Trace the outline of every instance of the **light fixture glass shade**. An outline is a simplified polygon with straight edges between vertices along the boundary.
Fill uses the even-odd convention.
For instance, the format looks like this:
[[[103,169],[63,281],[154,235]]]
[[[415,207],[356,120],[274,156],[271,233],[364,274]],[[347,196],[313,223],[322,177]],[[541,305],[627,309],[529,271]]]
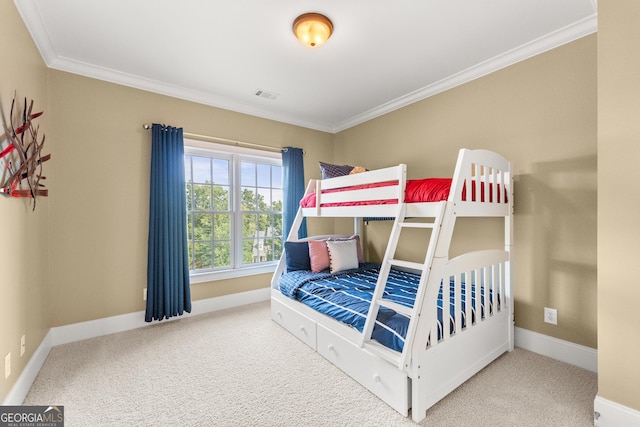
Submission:
[[[297,17],[293,23],[293,31],[297,38],[304,44],[310,47],[316,47],[321,45],[327,41],[331,35],[333,30],[333,24],[327,17],[318,13],[307,13]]]

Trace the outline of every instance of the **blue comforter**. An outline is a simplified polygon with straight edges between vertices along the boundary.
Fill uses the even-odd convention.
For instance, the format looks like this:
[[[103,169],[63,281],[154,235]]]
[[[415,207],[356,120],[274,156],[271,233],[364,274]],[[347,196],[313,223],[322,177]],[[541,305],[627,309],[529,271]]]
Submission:
[[[380,268],[380,264],[364,263],[357,269],[331,274],[327,271],[316,273],[308,271],[294,271],[283,275],[280,282],[280,290],[284,295],[297,300],[362,332],[371,301]],[[379,312],[372,336],[378,342],[396,351],[402,351],[410,318],[383,306]],[[410,308],[413,307],[420,276],[392,268],[385,289],[385,298]],[[441,286],[438,303],[438,335],[440,339],[442,328],[442,288]],[[452,305],[449,319],[452,328],[455,315]],[[463,283],[462,294],[462,304],[464,309],[466,294]],[[472,292],[472,308],[475,312],[475,292]],[[450,301],[454,298],[452,286],[449,293]]]

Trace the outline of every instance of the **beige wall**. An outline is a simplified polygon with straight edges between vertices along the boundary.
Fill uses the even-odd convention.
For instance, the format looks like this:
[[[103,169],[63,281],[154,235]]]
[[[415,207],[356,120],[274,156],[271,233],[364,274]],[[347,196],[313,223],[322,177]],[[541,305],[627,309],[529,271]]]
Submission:
[[[30,202],[24,199],[13,199],[0,194],[0,376],[0,403],[9,392],[35,350],[49,329],[49,261],[48,252],[50,227],[48,221],[50,202],[49,198],[43,197],[37,199],[36,211],[32,212]],[[11,102],[15,93],[23,106],[24,98],[34,99],[34,109],[45,113],[34,122],[40,125],[40,132],[47,136],[43,154],[51,153],[54,159],[43,165],[47,186],[52,179],[51,163],[56,160],[55,141],[50,138],[51,117],[47,99],[47,69],[11,1],[0,1],[0,56],[2,60],[0,67],[0,114],[4,120],[9,120]],[[11,352],[11,375],[5,380],[4,373],[4,357]],[[20,339],[24,333],[26,340],[26,352],[24,356],[20,356]],[[5,148],[7,144],[3,137],[1,147]]]
[[[596,348],[596,136],[596,36],[592,35],[342,132],[336,136],[335,161],[375,168],[401,162],[408,164],[409,179],[427,176],[451,176],[459,148],[485,148],[497,151],[512,161],[515,180],[515,313],[517,326],[586,346]],[[370,249],[373,254],[382,255],[390,225],[372,223],[364,229],[374,242]],[[467,221],[461,226],[476,238],[472,246],[480,246],[486,229],[497,230],[501,223]],[[543,323],[544,306],[558,309],[558,326]],[[415,240],[409,244],[415,248],[420,244]]]
[[[639,197],[619,183],[639,181],[640,174],[634,166],[640,145],[640,127],[636,126],[640,100],[640,54],[632,40],[639,40],[640,6],[630,0],[599,5],[599,35],[588,37],[333,136],[160,96],[46,69],[12,2],[0,2],[0,50],[5,61],[0,69],[0,104],[6,117],[13,91],[33,99],[46,113],[38,121],[47,135],[47,150],[53,157],[45,166],[51,197],[40,199],[35,213],[25,201],[0,197],[4,244],[0,246],[0,259],[5,260],[0,282],[0,362],[11,351],[13,372],[8,380],[0,379],[0,402],[4,399],[50,327],[144,309],[140,291],[144,286],[149,135],[141,129],[141,123],[161,122],[185,127],[186,131],[279,146],[289,144],[305,148],[307,177],[318,177],[317,160],[362,164],[370,168],[401,162],[409,163],[410,177],[450,175],[458,147],[495,149],[513,160],[516,183],[516,325],[590,347],[598,347],[599,395],[640,411],[640,398],[634,386],[640,382],[639,347],[640,311],[634,307],[640,296],[636,273]],[[193,285],[194,300],[268,285],[269,274],[247,279]],[[374,257],[383,247],[385,224],[368,225]],[[559,309],[558,327],[542,323],[542,306]],[[27,335],[27,353],[19,358],[21,334]],[[598,228],[597,295],[596,290],[596,217]],[[598,53],[598,94],[596,103],[596,49]],[[596,188],[607,189],[596,199]],[[351,223],[338,223],[346,231]],[[596,336],[596,297],[598,319]]]
[[[640,192],[636,189],[640,178],[638,163],[640,156],[640,51],[637,44],[640,39],[640,2],[620,0],[599,3],[598,68],[598,192],[598,396],[640,411],[640,365],[637,358],[640,353],[640,282],[640,251],[637,246],[640,233]]]
[[[52,326],[62,325],[143,310],[142,290],[146,287],[146,268],[149,196],[150,132],[142,128],[143,123],[162,123],[183,127],[186,132],[258,143],[278,147],[291,145],[305,149],[305,161],[315,165],[319,159],[331,157],[333,135],[257,118],[61,72],[51,70],[49,74],[53,128],[59,144],[56,162],[56,184],[51,203],[51,246]],[[268,287],[271,274],[192,285],[192,300]]]
[[[7,380],[0,376],[0,402],[4,401],[31,356],[51,327],[144,310],[142,290],[146,285],[146,258],[150,133],[142,129],[142,124],[155,122],[181,126],[188,132],[253,142],[278,147],[291,145],[305,149],[305,161],[312,165],[332,157],[333,135],[192,103],[53,70],[47,70],[13,3],[3,0],[0,4],[0,51],[4,60],[0,72],[0,105],[7,115],[14,90],[21,97],[33,98],[45,114],[37,120],[47,137],[46,147],[53,159],[44,165],[51,197],[39,199],[36,213],[31,212],[29,203],[23,200],[0,197],[3,243],[0,247],[0,258],[3,262],[0,286],[0,369],[4,366],[4,356],[11,351],[12,373]],[[268,287],[271,275],[265,274],[247,278],[194,284],[191,291],[194,300]],[[20,358],[20,337],[26,335],[26,354]],[[317,168],[309,167],[307,179],[318,176]],[[334,224],[318,226],[319,232]]]

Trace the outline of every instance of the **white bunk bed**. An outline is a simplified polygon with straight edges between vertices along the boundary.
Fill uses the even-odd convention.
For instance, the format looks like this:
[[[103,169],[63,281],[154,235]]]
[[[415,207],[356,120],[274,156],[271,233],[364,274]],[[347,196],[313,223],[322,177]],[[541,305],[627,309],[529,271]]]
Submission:
[[[498,154],[485,150],[462,149],[459,153],[447,200],[442,201],[405,203],[406,173],[405,165],[323,180],[312,180],[307,188],[307,196],[315,199],[315,207],[300,208],[288,240],[294,241],[303,217],[394,217],[394,223],[362,331],[329,317],[281,293],[280,282],[286,271],[285,254],[281,259],[272,280],[271,301],[271,318],[310,346],[403,415],[408,417],[410,408],[413,420],[419,422],[424,419],[429,408],[503,353],[513,349],[513,305],[511,256],[513,223],[512,219],[513,189],[510,163]],[[473,251],[449,259],[449,250],[457,217],[498,217],[504,219],[504,248]],[[393,310],[409,318],[403,349],[393,351],[371,337],[378,313],[381,309]],[[392,267],[417,272],[419,279],[413,308],[404,307],[382,295]],[[424,263],[394,259],[401,232],[415,227],[431,229]],[[441,316],[451,315],[451,321],[442,320],[438,331],[438,293],[442,283],[451,283],[450,298],[443,298]],[[467,291],[480,296],[472,303],[463,303]],[[367,205],[365,201],[391,199],[396,203]],[[393,185],[371,188],[371,183],[394,181]],[[331,191],[355,186],[351,191]],[[423,218],[418,223],[408,218]]]

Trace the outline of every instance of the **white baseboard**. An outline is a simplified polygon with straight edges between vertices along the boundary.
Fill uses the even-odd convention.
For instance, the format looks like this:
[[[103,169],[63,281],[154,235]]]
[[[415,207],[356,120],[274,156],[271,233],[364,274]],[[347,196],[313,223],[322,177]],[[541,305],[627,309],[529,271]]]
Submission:
[[[25,367],[17,381],[5,399],[2,405],[21,405],[36,377],[44,363],[52,347],[68,343],[152,325],[158,322],[144,322],[145,312],[141,311],[110,317],[51,328]],[[192,301],[192,312],[165,320],[163,322],[178,320],[185,317],[193,316],[268,300],[270,299],[271,292],[270,288],[262,288],[257,290],[233,294],[202,300]]]
[[[148,326],[158,322],[145,322],[145,311],[140,311],[121,315],[52,328],[54,346],[86,339]],[[270,288],[262,288],[257,290],[226,295],[192,302],[192,312],[167,319],[161,322],[173,321],[192,316],[267,300],[270,298]]]
[[[617,427],[621,426],[630,427],[640,427],[640,411],[635,410],[598,396],[595,397],[594,404],[594,410],[595,414],[594,419],[594,425],[598,427]]]
[[[524,329],[516,327],[514,340],[516,346],[566,363],[586,369],[593,372],[597,372],[597,350],[592,348],[580,345],[545,335]]]
[[[4,400],[2,405],[10,405],[14,406],[21,405],[25,398],[44,363],[52,347],[52,334],[50,330],[44,338],[26,365],[16,383]]]

